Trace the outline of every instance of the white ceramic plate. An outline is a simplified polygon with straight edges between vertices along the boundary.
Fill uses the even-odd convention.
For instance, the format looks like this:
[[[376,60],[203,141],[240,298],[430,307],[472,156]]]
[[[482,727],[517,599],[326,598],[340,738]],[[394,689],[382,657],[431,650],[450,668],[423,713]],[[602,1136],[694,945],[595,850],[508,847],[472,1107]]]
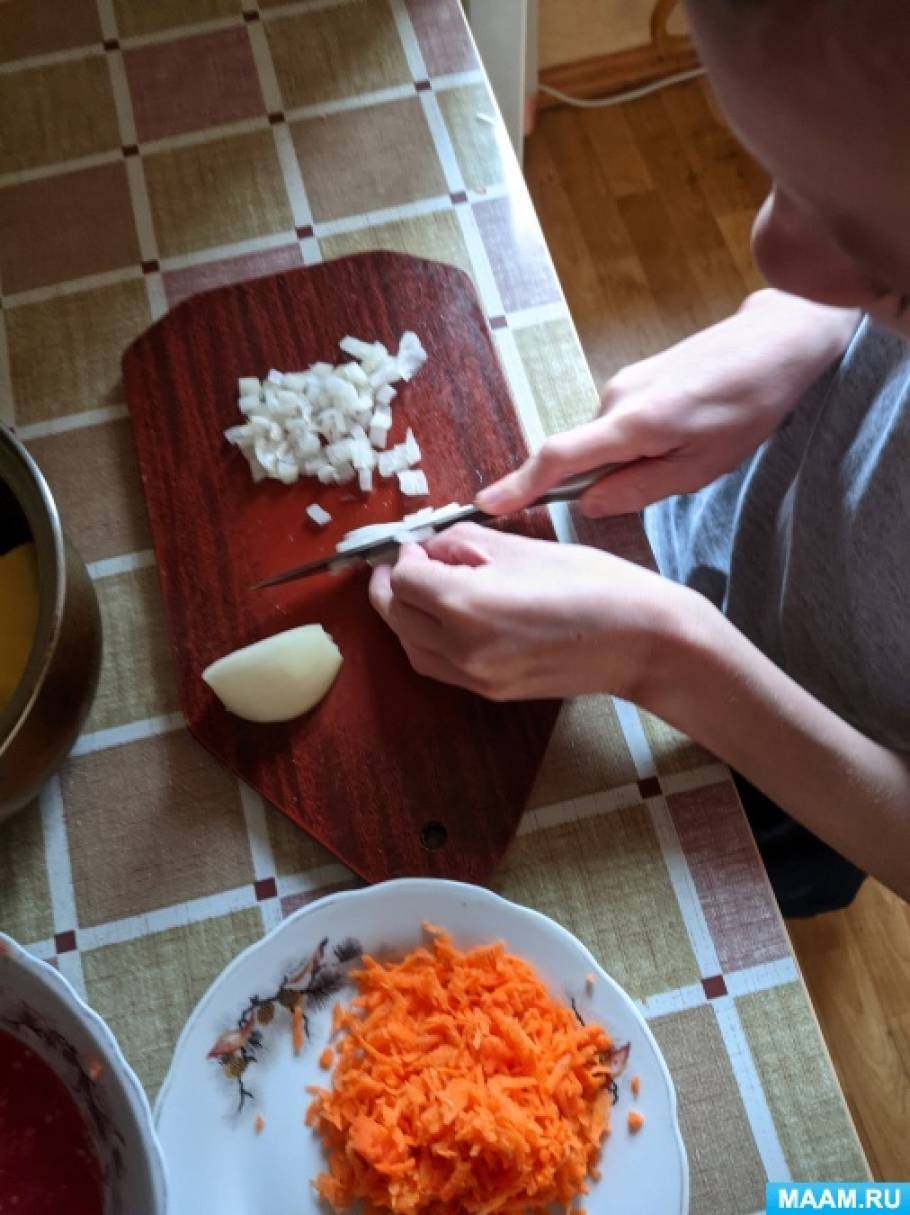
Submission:
[[[572,935],[545,916],[511,903],[479,887],[437,880],[404,879],[327,897],[299,911],[229,964],[205,995],[185,1026],[156,1106],[156,1123],[168,1165],[171,1214],[268,1215],[291,1210],[297,1215],[326,1215],[309,1183],[324,1168],[319,1139],[303,1125],[308,1085],[326,1083],[328,1074],[319,1068],[318,1057],[329,1038],[330,1005],[310,1018],[311,1037],[298,1057],[293,1056],[290,1014],[279,1004],[273,1004],[274,1018],[262,1031],[262,1046],[247,1043],[256,1059],[237,1080],[209,1055],[215,1044],[237,1045],[221,1036],[235,1031],[252,997],[267,998],[304,964],[323,938],[329,938],[329,951],[346,938],[357,938],[366,953],[395,958],[425,942],[424,921],[444,927],[460,948],[502,940],[508,950],[530,962],[555,996],[575,1000],[582,1015],[602,1023],[617,1044],[630,1042],[630,1054],[601,1163],[602,1177],[584,1203],[589,1215],[686,1215],[688,1208],[688,1164],[678,1126],[675,1092],[656,1043],[632,1000],[597,965],[590,953]],[[634,1103],[646,1116],[646,1127],[634,1136],[627,1131],[626,1114],[633,1104],[628,1081],[634,1073],[641,1078],[641,1095]],[[251,1095],[238,1110],[241,1082]],[[254,1128],[257,1114],[265,1121],[260,1133]],[[585,980],[594,974],[593,992]]]

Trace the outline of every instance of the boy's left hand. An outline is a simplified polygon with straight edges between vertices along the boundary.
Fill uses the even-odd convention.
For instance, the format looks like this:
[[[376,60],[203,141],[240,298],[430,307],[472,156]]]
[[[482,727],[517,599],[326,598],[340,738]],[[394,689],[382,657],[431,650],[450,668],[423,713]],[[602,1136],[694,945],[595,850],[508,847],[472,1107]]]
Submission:
[[[671,637],[686,609],[690,593],[647,570],[590,547],[537,540],[462,523],[419,545],[404,545],[394,566],[380,566],[373,573],[370,588],[371,603],[398,636],[414,668],[420,673],[465,688],[495,700],[564,697],[600,691],[638,700],[642,682],[656,670],[658,647]]]

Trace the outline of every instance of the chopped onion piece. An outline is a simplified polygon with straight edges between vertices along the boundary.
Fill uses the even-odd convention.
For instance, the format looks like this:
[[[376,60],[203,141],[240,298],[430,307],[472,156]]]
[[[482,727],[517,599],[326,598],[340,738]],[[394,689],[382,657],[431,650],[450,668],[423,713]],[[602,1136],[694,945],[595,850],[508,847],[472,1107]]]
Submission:
[[[254,449],[256,461],[266,474],[278,480],[278,461],[276,451],[270,447],[261,440],[257,440]]]
[[[360,399],[356,387],[348,380],[338,375],[333,374],[325,379],[325,386],[330,396],[332,405],[339,410],[345,412],[352,412],[360,407]]]
[[[348,335],[339,345],[351,361],[334,365],[320,361],[303,370],[281,372],[272,368],[263,382],[254,377],[238,378],[239,408],[246,422],[227,428],[225,438],[245,454],[255,481],[268,477],[290,484],[301,475],[317,477],[324,484],[346,483],[356,478],[363,492],[371,492],[375,466],[385,478],[412,469],[421,459],[419,444],[410,428],[403,443],[386,452],[397,382],[412,377],[427,357],[415,333],[403,333],[396,353],[390,353],[382,342],[367,342]],[[421,479],[405,478],[404,485],[420,486]]]
[[[269,415],[274,418],[286,420],[299,417],[299,406],[296,400],[291,399],[295,394],[279,392],[276,398],[269,404]]]
[[[252,416],[249,423],[249,428],[256,437],[266,440],[271,444],[276,445],[281,441],[282,433],[280,425],[266,417]]]
[[[399,367],[398,360],[387,355],[369,375],[369,383],[374,390],[378,390],[395,382],[402,378]]]
[[[403,521],[412,527],[418,525],[424,524],[430,521],[436,513],[432,507],[424,507],[415,512],[404,515]]]
[[[426,361],[427,354],[416,334],[408,330],[401,337],[396,360],[401,380],[409,381],[417,373]]]
[[[425,496],[428,492],[428,483],[425,473],[419,469],[408,469],[397,473],[400,490],[406,496]]]
[[[362,362],[372,358],[374,353],[373,343],[366,342],[349,335],[341,339],[339,343],[339,348],[345,353]]]
[[[359,471],[363,469],[370,470],[376,466],[377,456],[368,440],[350,440],[351,446],[350,460],[353,467]]]
[[[379,454],[378,461],[378,469],[381,477],[388,478],[408,468],[407,455],[403,445],[397,445],[390,450]]]
[[[383,343],[377,341],[372,344],[372,352],[366,359],[362,361],[364,369],[368,376],[386,359],[389,357],[389,352]]]
[[[421,451],[411,428],[408,428],[406,432],[405,441],[403,445],[408,464],[411,468],[419,463],[421,458]]]
[[[434,526],[424,526],[397,533],[396,538],[398,543],[405,543],[420,544],[436,535]]]
[[[343,439],[330,444],[325,449],[325,454],[330,464],[336,467],[350,462],[352,444],[350,439]]]
[[[389,523],[369,524],[348,532],[336,546],[336,552],[342,554],[365,544],[379,543],[387,540],[391,541],[402,526],[400,521]]]
[[[321,527],[325,526],[332,521],[332,515],[317,503],[313,503],[306,507],[306,513],[313,522]]]
[[[325,409],[322,414],[320,425],[320,429],[324,437],[331,443],[337,442],[346,436],[347,428],[346,419],[339,409]]]
[[[390,545],[408,543],[421,543],[436,534],[434,525],[465,509],[460,503],[451,503],[437,509],[428,506],[406,516],[401,520],[387,523],[371,524],[349,531],[336,546],[336,552],[341,555],[364,545]],[[376,555],[366,554],[366,559],[371,562],[388,560],[387,547],[377,551]],[[405,473],[410,476],[415,474]]]
[[[279,458],[277,462],[276,471],[277,479],[284,484],[294,484],[298,479],[300,470],[296,460]]]
[[[454,502],[433,510],[431,522],[435,525],[443,522],[455,515],[459,514],[466,509],[465,505]]]
[[[290,438],[290,445],[299,457],[304,459],[316,455],[322,450],[318,435],[308,430],[298,433],[292,432]]]
[[[368,377],[362,366],[356,362],[350,362],[340,365],[336,370],[336,374],[341,377],[347,380],[352,384],[359,387],[368,384]]]

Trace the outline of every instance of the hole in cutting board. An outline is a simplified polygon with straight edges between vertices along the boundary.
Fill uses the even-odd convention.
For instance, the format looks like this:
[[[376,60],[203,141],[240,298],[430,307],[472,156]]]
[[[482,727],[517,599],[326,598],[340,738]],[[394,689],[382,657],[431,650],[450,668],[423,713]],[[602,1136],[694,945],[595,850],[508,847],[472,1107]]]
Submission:
[[[422,846],[429,851],[434,851],[443,847],[447,843],[448,831],[444,824],[436,820],[432,820],[424,824],[420,832],[420,841]]]

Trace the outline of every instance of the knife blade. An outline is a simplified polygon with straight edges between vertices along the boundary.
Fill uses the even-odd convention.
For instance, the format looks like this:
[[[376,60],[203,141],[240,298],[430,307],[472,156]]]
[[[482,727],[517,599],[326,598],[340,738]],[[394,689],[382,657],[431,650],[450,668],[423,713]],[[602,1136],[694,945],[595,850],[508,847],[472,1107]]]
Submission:
[[[319,559],[290,568],[254,584],[251,589],[258,590],[276,586],[321,573],[345,568],[356,560],[380,557],[386,549],[391,561],[402,541],[386,538],[367,540]],[[536,498],[523,509],[574,501],[598,481],[621,466],[616,464],[608,464],[591,471],[571,477]],[[488,525],[496,522],[504,516],[491,515],[472,504],[467,504],[436,522],[426,524],[401,522],[399,534],[408,531],[418,531],[429,524],[438,533],[458,523],[471,522]]]

